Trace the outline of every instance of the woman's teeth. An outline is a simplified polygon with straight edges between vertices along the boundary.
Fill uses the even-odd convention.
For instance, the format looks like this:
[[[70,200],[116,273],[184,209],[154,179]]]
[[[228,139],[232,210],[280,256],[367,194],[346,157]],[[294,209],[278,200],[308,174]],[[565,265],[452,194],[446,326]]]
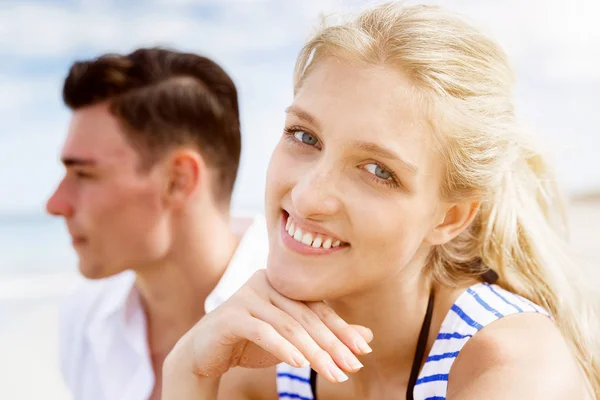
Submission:
[[[292,218],[288,217],[286,225],[286,231],[293,239],[306,245],[315,248],[322,248],[326,249],[335,248],[341,245],[341,241],[333,239],[324,235],[310,232],[303,232],[301,228],[297,227],[296,226]]]

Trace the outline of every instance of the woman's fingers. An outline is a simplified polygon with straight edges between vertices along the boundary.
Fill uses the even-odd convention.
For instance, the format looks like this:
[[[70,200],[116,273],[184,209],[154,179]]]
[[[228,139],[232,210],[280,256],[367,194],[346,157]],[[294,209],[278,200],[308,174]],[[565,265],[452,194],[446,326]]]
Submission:
[[[371,352],[372,350],[368,344],[372,340],[373,336],[372,332],[367,328],[361,326],[359,331],[356,326],[350,325],[335,313],[333,309],[323,302],[311,302],[306,304],[333,333],[335,336],[356,354],[363,355]],[[366,341],[366,337],[371,337]]]
[[[349,372],[354,372],[363,367],[353,351],[353,347],[356,347],[355,342],[359,343],[364,346],[366,343],[362,336],[346,323],[330,309],[330,315],[323,319],[304,303],[290,300],[275,292],[270,297],[274,305],[285,313],[288,314],[301,325],[321,349],[325,350],[342,370]],[[337,331],[343,332],[346,338],[346,343],[340,339],[324,321],[337,326],[344,324],[345,329],[338,328]],[[308,360],[312,362],[310,354],[303,353],[310,359]],[[360,354],[363,352],[357,349],[356,354]],[[354,334],[346,331],[353,330]],[[333,321],[336,319],[340,321]]]
[[[234,295],[221,310],[216,327],[223,326],[217,331],[223,331],[219,344],[231,349],[227,358],[229,365],[258,366],[276,362],[274,358],[298,367],[309,363],[320,375],[333,382],[342,382],[348,379],[344,372],[355,372],[363,366],[355,355],[371,351],[367,344],[372,338],[372,333],[367,328],[349,326],[330,308],[321,303],[310,303],[310,308],[306,303],[289,299],[280,294],[272,288],[265,274],[256,273],[247,284]],[[268,355],[270,361],[265,361]],[[207,354],[212,350],[206,349]]]
[[[374,337],[373,332],[368,328],[360,325],[356,325],[350,324],[350,326],[358,332],[367,343],[371,343]]]
[[[331,353],[323,349],[315,340],[311,334],[295,319],[277,307],[270,303],[265,301],[260,304],[254,304],[251,310],[252,316],[263,321],[270,326],[274,327],[275,330],[305,356],[314,370],[332,382],[342,382],[348,379],[347,375],[341,370],[351,371],[355,371],[362,367],[360,363],[353,365],[338,365],[340,364]],[[319,335],[325,336],[327,334],[335,338],[333,334],[319,321],[320,327],[312,329],[313,333],[320,329]],[[356,358],[349,350],[345,349],[350,356]],[[340,341],[340,346],[343,347]]]
[[[254,343],[280,360],[290,365],[297,367],[309,366],[309,362],[295,346],[287,340],[270,324],[258,318],[249,316],[239,321],[232,333],[239,337]],[[233,360],[232,363],[238,365],[240,360]],[[242,352],[239,357],[244,357]]]

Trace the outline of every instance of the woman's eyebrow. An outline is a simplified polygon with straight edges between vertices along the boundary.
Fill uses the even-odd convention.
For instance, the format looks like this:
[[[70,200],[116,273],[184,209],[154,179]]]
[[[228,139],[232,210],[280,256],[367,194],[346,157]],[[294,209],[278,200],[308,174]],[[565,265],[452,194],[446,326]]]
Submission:
[[[351,144],[352,146],[364,151],[374,154],[380,157],[399,162],[412,174],[417,174],[418,170],[417,166],[411,163],[396,153],[389,149],[381,146],[375,143],[360,141],[353,141]]]
[[[318,130],[320,130],[320,126],[317,119],[312,115],[308,112],[294,105],[291,105],[285,109],[285,113],[292,114],[298,118],[306,121],[316,128]]]

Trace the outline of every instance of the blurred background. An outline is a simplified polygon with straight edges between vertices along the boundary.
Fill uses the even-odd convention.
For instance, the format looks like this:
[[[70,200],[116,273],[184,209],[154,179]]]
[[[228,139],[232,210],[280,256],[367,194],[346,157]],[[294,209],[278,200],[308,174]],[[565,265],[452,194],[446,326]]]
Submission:
[[[62,221],[44,215],[44,204],[63,173],[58,157],[70,116],[61,101],[61,84],[72,61],[108,52],[127,52],[137,47],[160,45],[198,52],[214,59],[228,71],[238,85],[242,117],[243,153],[232,207],[239,213],[262,211],[265,173],[270,154],[282,131],[285,107],[292,101],[291,80],[295,56],[322,13],[352,10],[368,2],[337,0],[126,0],[0,1],[0,399],[68,399],[58,370],[57,335],[58,308],[62,299],[77,283],[76,259]],[[440,4],[465,15],[504,46],[511,59],[518,78],[517,101],[519,112],[529,127],[546,143],[557,169],[559,179],[569,195],[573,248],[592,274],[600,268],[600,155],[600,131],[598,120],[600,101],[600,4],[595,0],[457,0],[420,2]]]

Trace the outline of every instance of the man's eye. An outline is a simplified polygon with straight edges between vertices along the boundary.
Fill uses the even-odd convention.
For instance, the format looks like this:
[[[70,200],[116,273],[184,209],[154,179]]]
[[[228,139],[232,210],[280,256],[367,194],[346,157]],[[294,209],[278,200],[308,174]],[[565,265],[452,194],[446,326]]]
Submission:
[[[90,178],[91,176],[90,174],[82,171],[76,171],[75,174],[76,177],[79,178]]]
[[[294,133],[294,137],[299,141],[305,144],[309,145],[313,145],[317,144],[318,141],[316,137],[310,134],[303,131],[297,131]]]

